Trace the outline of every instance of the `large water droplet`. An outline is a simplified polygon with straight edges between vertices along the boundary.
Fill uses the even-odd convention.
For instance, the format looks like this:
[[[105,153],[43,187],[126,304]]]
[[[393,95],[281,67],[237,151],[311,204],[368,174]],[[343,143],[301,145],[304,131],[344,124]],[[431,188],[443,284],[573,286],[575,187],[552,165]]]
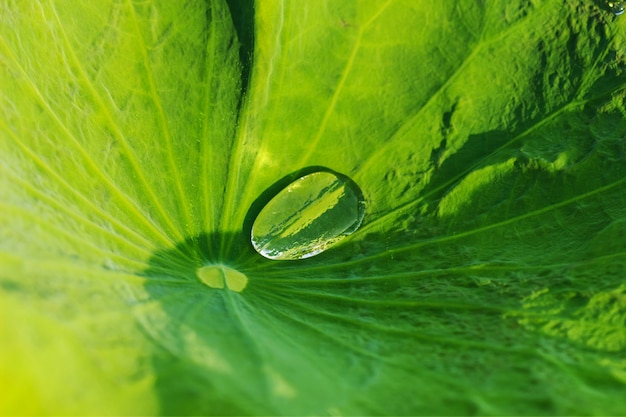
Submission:
[[[354,181],[343,175],[325,171],[320,171],[303,176],[288,185],[274,196],[259,213],[252,227],[251,238],[253,246],[258,253],[267,258],[275,260],[293,260],[307,258],[321,253],[358,229],[364,216],[364,199],[361,191]]]

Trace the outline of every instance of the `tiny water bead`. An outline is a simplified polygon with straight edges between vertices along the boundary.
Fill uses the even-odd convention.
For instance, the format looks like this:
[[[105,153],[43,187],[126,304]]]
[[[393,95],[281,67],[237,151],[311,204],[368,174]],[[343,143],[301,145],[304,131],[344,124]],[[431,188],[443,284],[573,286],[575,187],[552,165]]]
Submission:
[[[626,2],[620,1],[616,1],[612,2],[608,2],[608,6],[611,8],[612,12],[616,15],[620,15],[624,13],[626,8],[625,3]]]
[[[197,269],[196,273],[199,280],[211,288],[222,289],[226,286],[229,289],[236,292],[241,292],[247,286],[248,280],[247,276],[240,272],[224,265],[207,265]]]
[[[364,212],[364,199],[360,188],[349,178],[343,175],[327,171],[319,171],[302,176],[291,183],[273,197],[259,213],[252,226],[251,239],[254,249],[264,257],[274,260],[294,260],[312,257],[326,250],[357,230],[363,220]]]

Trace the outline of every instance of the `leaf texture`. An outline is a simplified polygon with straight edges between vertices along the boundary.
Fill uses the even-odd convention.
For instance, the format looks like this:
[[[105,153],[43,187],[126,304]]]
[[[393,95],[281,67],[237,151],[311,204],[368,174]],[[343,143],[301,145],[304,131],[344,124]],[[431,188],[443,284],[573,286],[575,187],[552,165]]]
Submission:
[[[626,89],[625,58],[626,22],[600,1],[480,0],[455,3],[423,1],[222,1],[100,0],[78,4],[69,0],[1,1],[0,6],[0,237],[0,378],[7,391],[0,402],[4,414],[410,415],[421,414],[623,414],[626,410],[626,192]],[[365,217],[360,228],[340,244],[315,257],[296,261],[271,261],[260,256],[250,246],[250,224],[281,183],[317,166],[349,176],[365,197]],[[241,292],[202,283],[195,271],[211,263],[248,283]]]

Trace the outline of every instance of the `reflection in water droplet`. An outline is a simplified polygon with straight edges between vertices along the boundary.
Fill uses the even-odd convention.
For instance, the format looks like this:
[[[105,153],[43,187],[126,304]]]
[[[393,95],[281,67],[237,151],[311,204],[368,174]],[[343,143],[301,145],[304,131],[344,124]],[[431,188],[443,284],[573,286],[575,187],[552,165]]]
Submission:
[[[607,2],[612,11],[615,15],[620,15],[624,13],[625,11],[625,6],[623,1],[615,1],[611,2]]]
[[[251,237],[253,246],[258,253],[267,258],[275,260],[293,260],[311,257],[324,251],[358,229],[364,216],[364,200],[361,190],[352,180],[342,175],[324,171],[306,175],[294,181],[273,197],[259,213],[252,227]]]
[[[198,269],[196,272],[197,276],[203,283],[212,288],[222,289],[226,286],[233,291],[240,292],[247,286],[248,278],[243,273],[223,265],[208,265]]]

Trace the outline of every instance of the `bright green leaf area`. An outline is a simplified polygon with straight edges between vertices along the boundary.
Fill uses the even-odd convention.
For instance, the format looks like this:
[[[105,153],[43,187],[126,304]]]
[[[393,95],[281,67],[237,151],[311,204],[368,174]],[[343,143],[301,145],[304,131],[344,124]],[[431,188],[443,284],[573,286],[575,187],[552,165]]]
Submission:
[[[474,0],[455,2],[424,0],[306,0],[302,1],[148,0],[0,0],[0,414],[258,414],[262,415],[483,414],[625,414],[626,401],[626,16],[614,16],[603,0]],[[326,252],[302,261],[271,261],[252,250],[248,227],[275,184],[293,173],[315,165],[349,176],[361,188],[367,205],[362,227]]]

